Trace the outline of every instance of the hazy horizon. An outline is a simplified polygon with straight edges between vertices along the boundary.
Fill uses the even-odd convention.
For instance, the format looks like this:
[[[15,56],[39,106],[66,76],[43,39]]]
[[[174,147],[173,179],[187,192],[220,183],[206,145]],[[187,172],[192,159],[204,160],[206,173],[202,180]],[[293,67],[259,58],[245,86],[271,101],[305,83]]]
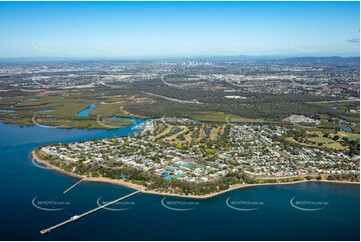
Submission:
[[[75,57],[41,56],[17,57],[0,57],[0,61],[17,61],[21,60],[30,62],[43,61],[183,61],[187,60],[192,61],[236,61],[259,60],[279,60],[297,58],[360,58],[360,55],[355,54],[354,56],[352,55],[347,56],[339,55],[280,55],[261,55],[257,56],[247,55],[229,55],[207,56],[183,56],[155,57],[149,56],[151,57]]]

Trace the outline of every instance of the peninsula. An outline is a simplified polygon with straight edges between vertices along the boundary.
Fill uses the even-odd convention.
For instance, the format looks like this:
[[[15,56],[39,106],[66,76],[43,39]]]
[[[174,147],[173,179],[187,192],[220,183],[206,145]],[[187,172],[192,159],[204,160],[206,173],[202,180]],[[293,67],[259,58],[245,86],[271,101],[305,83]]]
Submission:
[[[70,175],[81,177],[89,181],[110,182],[150,193],[199,198],[210,197],[226,191],[248,186],[274,184],[284,184],[307,181],[333,181],[355,183],[359,182],[358,160],[348,154],[348,148],[340,144],[340,149],[325,149],[321,147],[303,147],[292,141],[295,129],[284,125],[268,124],[246,124],[238,125],[231,122],[225,123],[211,123],[201,122],[186,118],[164,118],[147,120],[142,131],[131,136],[120,137],[67,144],[56,144],[39,147],[33,152],[33,156],[38,162]]]

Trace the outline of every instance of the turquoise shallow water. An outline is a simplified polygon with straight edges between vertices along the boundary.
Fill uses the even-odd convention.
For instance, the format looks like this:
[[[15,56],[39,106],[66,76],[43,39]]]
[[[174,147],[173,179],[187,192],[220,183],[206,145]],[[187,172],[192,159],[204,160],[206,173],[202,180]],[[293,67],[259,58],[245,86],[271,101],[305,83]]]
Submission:
[[[89,116],[89,112],[96,108],[96,104],[90,104],[90,106],[83,110],[78,113],[78,117],[87,117]]]
[[[131,189],[111,184],[88,182],[81,183],[68,193],[61,195],[63,191],[75,183],[76,179],[60,173],[35,166],[31,161],[30,153],[36,146],[57,142],[70,142],[111,137],[121,135],[128,135],[135,132],[132,126],[113,131],[100,130],[52,129],[37,127],[22,127],[0,123],[0,190],[1,194],[0,205],[1,223],[0,230],[1,240],[359,240],[360,193],[358,185],[351,185],[315,182],[292,185],[280,185],[245,188],[229,192],[210,199],[196,200],[175,198],[153,195],[141,194],[131,198],[122,204],[112,206],[116,211],[104,210],[100,211],[45,235],[41,235],[39,231],[92,208],[96,207],[98,203],[109,201],[130,193]],[[57,211],[45,211],[32,206],[34,197],[37,205],[53,209],[64,208]],[[297,209],[290,204],[291,198],[296,206],[308,209],[321,209],[316,211],[306,211]],[[145,121],[143,120],[133,120],[133,126]],[[248,211],[243,211],[232,208],[228,205],[241,209],[256,209]],[[58,204],[43,205],[46,202],[54,202]]]

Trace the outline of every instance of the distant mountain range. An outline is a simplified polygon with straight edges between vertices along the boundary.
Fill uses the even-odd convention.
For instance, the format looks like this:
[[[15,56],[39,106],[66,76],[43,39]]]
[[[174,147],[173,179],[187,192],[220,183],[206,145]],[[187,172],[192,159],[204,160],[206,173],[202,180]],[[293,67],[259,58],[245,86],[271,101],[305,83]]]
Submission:
[[[334,63],[353,62],[360,62],[360,57],[343,57],[335,56],[331,56],[329,57],[302,57],[286,58],[285,61],[289,63],[303,62],[314,63]]]
[[[251,60],[260,61],[269,61],[280,60],[285,61],[288,63],[304,62],[313,63],[323,63],[328,62],[326,63],[335,62],[351,62],[360,61],[360,57],[351,57],[329,56],[325,56],[303,57],[298,57],[276,56],[252,56],[240,55],[238,56],[219,56],[209,57],[199,58],[200,60],[217,61],[253,61]],[[192,59],[196,59],[198,58],[194,58]]]

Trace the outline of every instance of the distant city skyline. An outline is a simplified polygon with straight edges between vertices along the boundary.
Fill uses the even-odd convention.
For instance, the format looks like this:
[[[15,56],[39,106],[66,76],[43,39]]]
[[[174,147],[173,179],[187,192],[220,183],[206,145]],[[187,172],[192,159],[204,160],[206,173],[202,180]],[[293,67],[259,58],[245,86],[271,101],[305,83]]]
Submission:
[[[82,58],[117,58],[121,59],[142,58],[159,58],[229,56],[245,55],[252,56],[359,56],[360,50],[360,2],[0,2],[0,58],[39,57]]]

